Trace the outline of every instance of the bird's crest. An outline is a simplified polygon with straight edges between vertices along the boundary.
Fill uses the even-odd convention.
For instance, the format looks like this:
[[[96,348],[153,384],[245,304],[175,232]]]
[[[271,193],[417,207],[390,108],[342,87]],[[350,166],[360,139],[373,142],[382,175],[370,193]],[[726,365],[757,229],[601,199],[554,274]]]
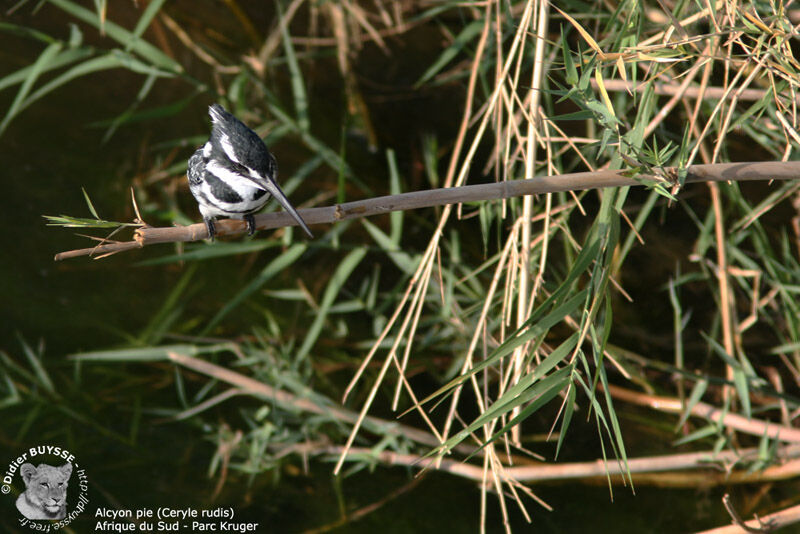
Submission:
[[[225,115],[228,114],[224,108],[216,103],[209,106],[209,115],[213,123],[216,124],[224,122],[226,119]]]

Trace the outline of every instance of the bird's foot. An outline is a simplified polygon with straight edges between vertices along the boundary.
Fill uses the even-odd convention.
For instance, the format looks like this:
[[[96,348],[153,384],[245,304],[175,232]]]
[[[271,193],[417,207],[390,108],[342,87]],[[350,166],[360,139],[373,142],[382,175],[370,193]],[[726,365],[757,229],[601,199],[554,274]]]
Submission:
[[[255,222],[253,214],[248,214],[244,216],[244,219],[247,225],[248,235],[251,236],[255,233],[256,229],[256,227]]]
[[[214,221],[212,218],[204,218],[204,222],[205,222],[209,238],[212,242],[215,240],[215,235],[216,233]]]

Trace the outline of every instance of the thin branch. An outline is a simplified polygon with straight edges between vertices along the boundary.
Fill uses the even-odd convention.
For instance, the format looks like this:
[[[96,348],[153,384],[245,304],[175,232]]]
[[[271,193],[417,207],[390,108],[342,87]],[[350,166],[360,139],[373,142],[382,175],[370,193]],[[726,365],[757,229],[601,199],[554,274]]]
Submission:
[[[789,445],[779,449],[779,457],[786,460],[778,465],[771,466],[759,471],[750,471],[744,466],[740,469],[728,469],[732,465],[737,464],[743,459],[757,459],[759,454],[757,447],[735,451],[706,451],[628,459],[626,465],[601,460],[556,464],[541,464],[503,467],[502,471],[504,479],[522,482],[539,482],[548,480],[587,479],[601,478],[606,482],[609,475],[614,482],[624,482],[618,475],[627,475],[625,470],[629,469],[631,474],[665,474],[672,477],[680,470],[699,470],[703,477],[703,485],[709,486],[714,485],[751,483],[773,480],[785,480],[797,477],[800,472],[800,445]],[[353,461],[366,458],[388,465],[399,465],[424,469],[438,470],[480,482],[484,480],[483,467],[450,458],[440,459],[389,451],[378,451],[368,448],[350,448],[348,457]],[[306,452],[340,456],[345,447],[339,446],[322,446]],[[686,487],[697,487],[697,481],[692,478]],[[651,476],[650,481],[658,480]]]
[[[344,220],[384,214],[392,212],[454,204],[512,198],[526,195],[625,186],[643,185],[643,180],[665,181],[662,176],[639,174],[633,179],[626,170],[603,170],[595,172],[576,173],[479,185],[472,185],[406,193],[350,202],[326,207],[297,210],[308,225],[329,224]],[[800,178],[800,162],[743,162],[689,166],[687,170],[686,183],[759,180],[787,180]],[[205,224],[199,223],[188,226],[172,227],[140,227],[135,232],[133,241],[116,243],[59,253],[55,257],[56,261],[75,257],[100,255],[143,247],[150,244],[199,241],[208,237]],[[262,230],[297,225],[287,213],[279,212],[256,215],[256,229]],[[217,234],[221,236],[246,233],[246,223],[235,220],[222,220],[217,222]],[[677,168],[666,168],[665,173],[673,179],[677,174]]]
[[[705,418],[728,428],[759,437],[764,437],[783,442],[800,443],[800,429],[784,426],[780,424],[754,418],[749,418],[717,408],[703,402],[698,402],[692,406],[690,412],[692,416]],[[608,391],[614,398],[668,413],[681,414],[686,409],[680,399],[645,394],[622,388],[618,386],[608,385]]]
[[[340,421],[354,422],[358,415],[346,409],[332,404],[327,406],[319,404],[308,398],[297,396],[221,366],[183,354],[170,351],[168,355],[169,360],[193,371],[209,376],[237,387],[239,392],[267,398],[285,407],[316,414],[327,414]],[[367,417],[367,421],[388,434],[405,437],[423,445],[436,446],[441,443],[434,436],[424,431],[394,422],[386,421],[372,417]]]
[[[240,394],[266,398],[288,410],[298,410],[314,414],[327,415],[341,422],[354,423],[359,419],[359,414],[332,403],[316,402],[309,397],[297,395],[270,385],[222,366],[181,353],[171,351],[166,354],[170,361],[187,369],[210,377],[233,386],[233,388],[211,399],[175,416],[179,420],[209,407],[210,402],[217,404],[234,396]],[[366,416],[363,421],[384,434],[409,439],[421,445],[433,447],[441,445],[442,441],[429,432],[393,421],[385,420],[371,416]],[[463,444],[456,448],[457,452],[466,455],[474,453],[474,448]],[[522,461],[520,457],[513,461]]]
[[[760,527],[750,527],[743,521],[734,507],[729,494],[726,493],[723,497],[723,504],[731,517],[734,523],[747,532],[753,534],[768,533],[775,529],[773,520],[765,524],[756,516],[756,520],[760,523]]]
[[[672,96],[681,95],[694,99],[699,98],[703,99],[707,98],[719,100],[725,98],[726,89],[721,87],[682,87],[682,84],[657,81],[653,83],[653,90],[656,95]],[[621,80],[603,80],[606,90],[611,91],[620,92],[624,91],[629,92],[633,91],[642,92],[647,82],[642,82],[636,83],[631,81]],[[758,101],[768,94],[768,90],[764,89],[744,89],[739,96],[739,101]],[[593,88],[597,88],[597,81],[592,78],[591,83]],[[800,100],[800,96],[796,96],[794,100]]]
[[[758,448],[744,449],[738,451],[700,452],[629,459],[626,466],[630,473],[663,473],[669,471],[696,469],[704,469],[704,481],[708,484],[741,483],[792,478],[800,475],[800,445],[793,444],[779,447],[776,454],[783,462],[758,472],[730,470],[730,466],[748,459],[759,459]],[[353,423],[358,415],[340,406],[318,404],[308,398],[297,396],[213,363],[171,351],[167,354],[169,360],[188,369],[213,377],[236,387],[238,392],[267,398],[286,407],[319,414],[327,414],[341,421]],[[601,477],[623,474],[621,464],[595,461],[560,464],[543,464],[504,466],[502,478],[524,482]],[[388,465],[403,465],[429,469],[437,469],[477,481],[484,480],[483,468],[459,460],[427,458],[412,454],[402,454],[386,451],[375,454],[375,450],[354,448],[351,452],[351,459],[362,454]],[[395,422],[391,422],[368,416],[365,420],[386,432],[404,436],[422,445],[435,446],[438,440],[428,432]],[[340,445],[307,451],[339,456],[344,449]],[[714,467],[720,470],[716,476],[707,470]],[[466,447],[460,453],[473,453],[473,449]]]
[[[788,525],[800,522],[800,504],[763,517],[745,522],[746,526],[749,522],[748,528],[759,528],[763,529],[763,525],[769,525],[770,531],[779,529]],[[747,532],[741,525],[734,524],[723,527],[716,528],[696,533],[698,534],[739,534]]]

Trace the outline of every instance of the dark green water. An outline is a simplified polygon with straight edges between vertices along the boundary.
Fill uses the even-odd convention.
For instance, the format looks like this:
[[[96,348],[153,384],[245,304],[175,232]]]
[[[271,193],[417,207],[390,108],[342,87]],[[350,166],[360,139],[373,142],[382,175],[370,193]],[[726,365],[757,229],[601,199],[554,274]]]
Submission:
[[[69,230],[45,227],[42,214],[89,216],[80,187],[86,187],[102,217],[114,220],[130,220],[129,188],[136,173],[150,166],[152,154],[140,150],[161,141],[204,132],[204,98],[171,120],[125,126],[106,144],[101,143],[103,131],[86,125],[115,116],[135,96],[139,79],[127,73],[92,75],[60,90],[23,113],[0,139],[2,198],[0,245],[0,348],[20,364],[24,362],[21,339],[34,347],[43,342],[43,355],[61,398],[44,396],[40,405],[24,404],[24,409],[6,408],[0,424],[0,462],[35,442],[60,444],[76,454],[88,473],[90,507],[139,509],[166,505],[176,507],[234,506],[240,520],[260,521],[260,532],[299,532],[335,522],[340,515],[331,464],[312,462],[310,475],[298,471],[299,460],[276,480],[265,474],[251,479],[233,475],[216,501],[210,499],[217,482],[206,475],[214,449],[206,429],[187,423],[164,423],[148,408],[179,403],[172,386],[158,388],[158,375],[171,376],[170,367],[137,365],[84,369],[77,382],[67,354],[125,345],[124,333],[139,332],[183,274],[183,266],[137,267],[136,262],[168,252],[159,249],[132,252],[101,261],[80,259],[54,264],[53,253],[87,245]],[[726,523],[719,506],[720,491],[637,489],[635,496],[626,488],[616,488],[613,503],[606,488],[561,483],[533,489],[556,510],[550,513],[529,502],[536,532],[680,532]],[[476,532],[479,519],[479,492],[474,484],[436,472],[425,477],[416,488],[337,532]],[[437,128],[438,119],[431,112],[438,99],[432,98],[427,105],[376,104],[375,118],[382,124],[382,142],[405,151],[418,142],[418,132]],[[363,472],[341,481],[341,495],[349,512],[372,503],[412,480],[413,471],[379,468],[373,473]],[[225,281],[230,275],[240,287],[249,271],[236,262],[214,261],[199,265],[195,283],[218,292],[206,299],[192,291],[184,312],[187,317],[212,314],[216,302],[224,302]],[[21,40],[8,40],[14,44],[0,53],[3,73],[23,66],[36,51]],[[181,86],[165,81],[152,96],[153,105],[181,98]],[[16,524],[10,500],[2,501],[0,531],[26,532]],[[409,65],[396,64],[381,82],[412,81],[416,76],[401,74],[421,61],[408,59]],[[489,504],[489,532],[502,532],[499,508],[492,497]],[[531,531],[511,500],[507,501],[515,531]],[[75,532],[91,532],[96,520],[87,514],[71,524]],[[596,435],[586,427],[587,440],[574,446],[596,456]],[[351,150],[376,159],[363,165],[378,167],[383,155],[371,156],[356,141]],[[331,122],[320,127],[334,136],[340,131],[337,114],[331,113]],[[0,109],[7,109],[14,92],[0,92]],[[320,110],[340,108],[337,100],[318,104]],[[84,421],[70,415],[67,410],[82,414]],[[454,116],[449,108],[440,110],[444,116]],[[425,186],[409,177],[411,187]]]

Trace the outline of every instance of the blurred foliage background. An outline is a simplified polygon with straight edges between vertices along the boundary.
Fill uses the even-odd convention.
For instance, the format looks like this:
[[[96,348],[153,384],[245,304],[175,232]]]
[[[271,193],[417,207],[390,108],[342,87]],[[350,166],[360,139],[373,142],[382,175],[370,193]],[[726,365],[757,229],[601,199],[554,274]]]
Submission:
[[[298,208],[410,191],[609,168],[655,173],[696,163],[796,159],[797,14],[782,2],[645,2],[595,3],[368,1],[79,2],[52,0],[4,7],[0,81],[0,149],[5,171],[0,374],[2,458],[44,441],[67,447],[89,468],[93,507],[226,506],[277,531],[455,531],[528,529],[651,532],[698,530],[730,522],[719,498],[728,491],[743,518],[798,505],[795,450],[800,358],[798,182],[702,185],[680,190],[681,172],[673,182],[423,210],[314,228],[314,241],[289,228],[237,240],[154,247],[97,260],[52,261],[53,252],[88,246],[85,238],[44,224],[43,214],[133,222],[132,190],[144,221],[156,227],[200,221],[185,175],[187,157],[208,137],[207,105],[219,101],[257,131],[278,159],[281,186]],[[628,471],[629,459],[696,451],[707,453],[713,470],[662,461],[663,477]],[[564,474],[573,461],[619,461],[622,477],[584,476],[582,486]],[[514,467],[566,467],[550,481],[516,479]],[[422,457],[446,453],[450,464],[418,470]],[[721,420],[698,416],[707,404],[723,411]],[[676,409],[658,411],[655,395],[674,401]],[[76,519],[74,532],[93,526],[92,517]],[[2,514],[3,529],[16,531],[13,514]],[[714,458],[729,450],[738,460]]]

